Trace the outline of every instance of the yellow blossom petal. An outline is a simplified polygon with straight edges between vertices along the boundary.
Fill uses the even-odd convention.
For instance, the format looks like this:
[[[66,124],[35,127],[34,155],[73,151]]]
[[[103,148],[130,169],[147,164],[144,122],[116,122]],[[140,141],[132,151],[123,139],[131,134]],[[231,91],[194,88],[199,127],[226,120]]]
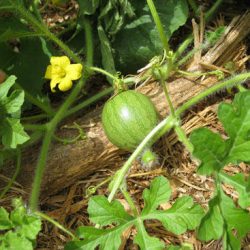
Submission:
[[[67,66],[70,65],[70,61],[68,57],[67,56],[55,57],[52,56],[50,60],[51,65],[56,65],[61,67],[65,69],[66,69]]]
[[[45,78],[48,79],[52,79],[52,66],[50,65],[48,66],[47,67],[45,74]]]
[[[50,87],[52,92],[56,92],[55,87],[56,89],[56,87],[62,80],[62,78],[56,77],[54,79],[53,77],[51,81],[50,82]]]
[[[73,84],[70,78],[66,77],[64,78],[60,81],[60,82],[58,86],[59,90],[64,91],[62,92],[69,90],[72,86]]]
[[[66,72],[65,69],[57,65],[52,65],[51,74],[53,79],[54,77],[57,78],[55,77],[64,78],[66,76]]]
[[[67,66],[66,69],[66,76],[72,80],[76,80],[80,78],[82,74],[82,68],[83,68],[81,64],[71,64]]]

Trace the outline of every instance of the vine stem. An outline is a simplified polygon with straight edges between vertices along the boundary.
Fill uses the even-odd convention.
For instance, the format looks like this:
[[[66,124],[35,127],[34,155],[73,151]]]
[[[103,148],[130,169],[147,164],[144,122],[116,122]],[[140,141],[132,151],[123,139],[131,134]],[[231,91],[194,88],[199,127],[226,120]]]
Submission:
[[[32,191],[30,199],[30,208],[33,210],[37,210],[40,191],[42,179],[44,172],[46,164],[47,156],[52,137],[57,126],[70,106],[72,104],[85,83],[85,79],[82,77],[78,83],[74,88],[66,100],[59,109],[54,117],[50,122],[46,124],[46,130],[42,145],[42,146],[35,173],[35,178],[34,178]]]
[[[156,126],[144,139],[138,146],[125,163],[120,170],[117,171],[112,181],[111,190],[107,200],[112,201],[114,197],[129,169],[132,163],[142,152],[145,147],[154,140],[154,142],[157,140],[177,124],[178,120],[171,115],[169,115]],[[220,82],[213,86],[207,89],[203,92],[192,98],[177,109],[176,109],[175,113],[178,118],[181,114],[200,101],[210,95],[224,88],[239,84],[249,78],[250,78],[250,72],[246,72],[248,73],[243,73],[221,82]]]
[[[72,233],[62,225],[56,221],[52,219],[52,218],[45,214],[41,212],[37,211],[36,210],[35,214],[45,220],[46,220],[51,223],[58,228],[67,234],[74,240],[76,238],[74,234]]]
[[[176,117],[175,113],[175,109],[174,108],[170,97],[169,94],[165,81],[162,77],[160,80],[162,88],[163,88],[164,92],[166,98],[170,109],[170,113],[171,113],[173,117]]]

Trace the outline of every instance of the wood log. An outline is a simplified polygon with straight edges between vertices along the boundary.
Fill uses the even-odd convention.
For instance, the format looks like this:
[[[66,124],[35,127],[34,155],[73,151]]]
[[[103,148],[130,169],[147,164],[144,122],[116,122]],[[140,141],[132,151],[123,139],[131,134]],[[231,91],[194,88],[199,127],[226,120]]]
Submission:
[[[45,174],[43,179],[41,196],[43,197],[52,194],[93,173],[98,169],[120,167],[123,161],[122,156],[125,152],[120,150],[110,143],[105,135],[101,125],[100,116],[102,107],[99,107],[89,113],[78,118],[75,122],[81,126],[86,133],[86,139],[80,140],[72,144],[65,145],[54,141],[50,147]],[[227,62],[233,59],[237,55],[239,46],[250,30],[250,13],[248,12],[241,16],[234,18],[221,39],[201,58],[201,62],[210,65],[222,66]],[[170,95],[175,107],[177,107],[194,96],[200,93],[206,88],[210,87],[218,81],[215,76],[211,76],[200,83],[195,82],[191,79],[180,78],[168,83],[167,82]],[[30,190],[33,178],[35,168],[39,154],[39,144],[23,153],[21,173],[17,181],[28,191]],[[139,91],[149,96],[155,105],[162,117],[165,117],[169,111],[161,86],[156,82],[151,82],[138,88]],[[59,129],[58,134],[61,137],[72,137],[76,132],[68,129]],[[12,172],[8,166],[7,172]],[[68,124],[72,123],[72,121],[68,121]]]

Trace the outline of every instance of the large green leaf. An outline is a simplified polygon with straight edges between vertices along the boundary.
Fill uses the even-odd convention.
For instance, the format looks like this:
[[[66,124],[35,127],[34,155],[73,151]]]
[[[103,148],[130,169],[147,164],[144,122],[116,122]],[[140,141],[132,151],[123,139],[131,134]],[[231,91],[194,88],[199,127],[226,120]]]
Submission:
[[[229,138],[226,142],[228,148],[228,154],[225,160],[225,164],[229,163],[240,162],[244,161],[245,162],[250,161],[250,138],[249,134],[250,130],[250,91],[245,91],[247,92],[240,93],[236,95],[232,104],[223,103],[219,106],[218,115],[219,119],[222,123]]]
[[[144,66],[148,63],[151,58],[162,53],[163,47],[155,24],[152,18],[148,7],[145,1],[131,1],[132,6],[134,7],[135,17],[127,21],[126,24],[115,37],[112,47],[115,49],[115,62],[118,69],[125,73],[131,73]],[[164,27],[164,30],[168,38],[181,26],[185,24],[188,17],[188,6],[186,0],[181,0],[177,1],[173,0],[155,0],[154,3],[158,12]]]
[[[218,113],[219,119],[222,123],[229,137],[228,139],[224,140],[220,136],[205,128],[198,129],[192,132],[190,139],[194,147],[193,155],[201,160],[201,164],[198,171],[203,174],[210,174],[215,171],[218,172],[228,163],[237,163],[242,161],[249,162],[250,160],[250,139],[249,135],[250,127],[250,91],[246,91],[237,94],[232,104],[224,103],[220,104]]]
[[[7,17],[0,17],[0,43],[3,42],[8,41],[12,39],[27,37],[42,36],[42,33],[37,33],[31,30],[17,18],[14,16],[9,16]]]
[[[133,226],[137,228],[137,233],[134,239],[134,242],[139,245],[141,250],[158,250],[165,249],[165,244],[157,238],[149,236],[144,226],[144,221],[154,219],[160,220],[167,229],[175,233],[179,234],[186,231],[188,229],[194,229],[199,223],[203,215],[203,211],[200,206],[194,204],[191,197],[183,197],[178,199],[169,210],[157,210],[158,206],[169,199],[171,190],[167,179],[163,177],[157,177],[152,182],[149,189],[144,192],[145,207],[143,213],[137,216],[131,216],[126,212],[121,204],[117,201],[109,202],[107,198],[99,195],[91,198],[89,204],[88,210],[91,221],[98,224],[101,226],[112,224],[112,228],[108,228],[80,227],[77,231],[78,236],[83,240],[76,240],[68,243],[65,250],[94,250],[98,245],[100,250],[119,249],[121,242],[121,233]]]

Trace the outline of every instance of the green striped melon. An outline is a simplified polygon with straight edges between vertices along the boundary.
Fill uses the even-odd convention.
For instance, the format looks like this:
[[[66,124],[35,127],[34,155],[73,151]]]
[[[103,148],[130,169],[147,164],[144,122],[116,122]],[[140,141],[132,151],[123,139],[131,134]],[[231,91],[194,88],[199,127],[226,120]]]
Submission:
[[[154,106],[150,99],[146,96],[142,94],[132,90],[128,90],[118,94],[107,101],[103,109],[102,116],[102,122],[105,133],[110,141],[119,148],[130,151],[133,151],[151,130],[157,125],[158,121],[158,115]]]

